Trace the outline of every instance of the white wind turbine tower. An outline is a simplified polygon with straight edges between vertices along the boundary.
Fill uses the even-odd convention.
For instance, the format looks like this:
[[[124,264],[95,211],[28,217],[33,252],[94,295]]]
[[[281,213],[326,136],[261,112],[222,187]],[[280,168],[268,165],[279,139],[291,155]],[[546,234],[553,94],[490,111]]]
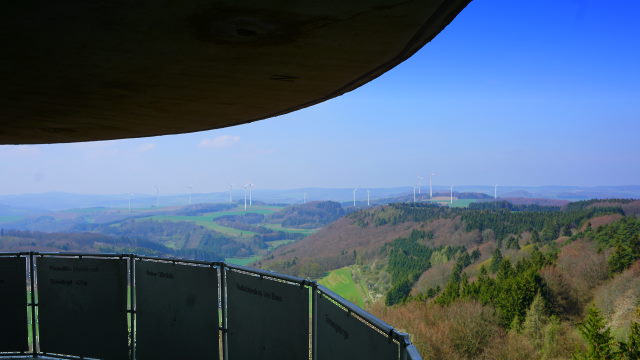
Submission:
[[[244,211],[248,210],[247,209],[247,191],[248,185],[245,184],[243,187],[244,191]]]
[[[358,189],[359,188],[354,188],[353,191],[353,206],[356,207],[356,193]]]
[[[155,188],[156,190],[156,208],[159,208],[159,188],[156,184]]]
[[[252,189],[255,185],[251,183],[248,184],[249,190],[249,207],[253,206],[252,205]]]
[[[188,204],[191,205],[192,203],[192,199],[193,185],[190,185],[186,187],[189,189],[189,195]]]
[[[303,204],[306,204],[307,193],[305,191],[303,194]]]
[[[417,187],[413,186],[413,201],[415,204],[416,200],[416,188]]]
[[[370,191],[368,188],[367,193],[367,205],[369,208],[370,204]]]
[[[232,203],[232,194],[233,186],[231,183],[229,186],[229,203]]]
[[[432,179],[436,174],[435,172],[431,172],[429,175],[429,198],[432,199],[433,197]]]
[[[421,194],[421,187],[422,181],[424,178],[420,176],[417,176],[418,186],[417,194]]]
[[[128,202],[129,213],[133,212],[132,211],[131,200],[132,202],[132,193],[129,193],[129,197]]]
[[[497,192],[498,184],[495,184],[494,187],[494,201],[498,202],[497,201]]]
[[[450,204],[453,204],[453,185],[451,185],[450,190]]]

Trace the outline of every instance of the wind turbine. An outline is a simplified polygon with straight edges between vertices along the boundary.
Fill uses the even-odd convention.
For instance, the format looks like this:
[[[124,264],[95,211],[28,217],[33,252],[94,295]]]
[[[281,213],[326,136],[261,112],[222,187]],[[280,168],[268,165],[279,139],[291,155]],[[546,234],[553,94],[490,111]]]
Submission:
[[[252,189],[255,185],[251,183],[248,184],[249,190],[249,207],[253,206],[252,205]]]
[[[231,183],[229,186],[229,203],[232,203],[232,194],[233,186]]]
[[[246,183],[243,187],[244,191],[244,211],[248,210],[247,209],[247,189],[248,185]]]
[[[307,193],[305,191],[303,194],[303,204],[306,204]]]
[[[189,197],[188,204],[191,205],[192,203],[192,195],[193,185],[190,185],[186,187],[189,189]]]
[[[417,187],[413,186],[413,201],[415,204],[416,200],[416,188]]]
[[[435,172],[431,172],[429,175],[429,189],[430,187],[429,194],[429,198],[432,199],[433,197],[432,180],[433,176],[437,175],[436,174]]]
[[[421,187],[422,181],[424,178],[420,176],[417,176],[418,186],[417,194],[421,194]]]
[[[353,206],[356,207],[356,193],[358,189],[359,188],[354,188],[353,191]]]
[[[450,190],[450,204],[453,204],[453,185],[451,185]]]
[[[132,209],[131,204],[132,193],[129,193],[129,197],[128,202],[129,213],[131,213]]]
[[[370,204],[370,191],[368,188],[367,193],[367,205],[369,208]]]
[[[155,188],[156,190],[156,208],[159,208],[159,188],[156,184]]]
[[[497,201],[497,192],[498,184],[495,184],[494,187],[494,201],[498,202]]]

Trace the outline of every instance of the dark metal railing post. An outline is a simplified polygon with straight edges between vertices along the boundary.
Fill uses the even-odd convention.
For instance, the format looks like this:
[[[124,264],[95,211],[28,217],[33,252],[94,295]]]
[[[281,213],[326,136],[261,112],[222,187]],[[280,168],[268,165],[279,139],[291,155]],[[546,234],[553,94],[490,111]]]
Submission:
[[[312,295],[311,299],[312,303],[312,337],[311,341],[312,351],[312,360],[316,360],[317,358],[317,315],[318,293],[317,282],[313,281],[311,284],[312,291]]]
[[[29,255],[29,271],[31,294],[30,293],[31,309],[31,315],[32,347],[32,353],[34,358],[38,358],[37,339],[36,316],[36,311],[35,288],[35,268],[34,266],[35,256],[32,251]]]
[[[220,264],[220,287],[221,305],[222,327],[222,360],[228,360],[228,351],[227,336],[228,332],[227,323],[227,310],[226,271],[227,270],[226,263],[222,262]]]
[[[130,325],[129,323],[130,331],[130,359],[133,360],[135,359],[135,317],[136,313],[135,298],[135,255],[131,254],[129,257],[129,291],[130,313]]]
[[[419,353],[415,347],[411,342],[409,334],[401,332],[396,331],[396,335],[397,335],[400,346],[400,360],[423,360]]]

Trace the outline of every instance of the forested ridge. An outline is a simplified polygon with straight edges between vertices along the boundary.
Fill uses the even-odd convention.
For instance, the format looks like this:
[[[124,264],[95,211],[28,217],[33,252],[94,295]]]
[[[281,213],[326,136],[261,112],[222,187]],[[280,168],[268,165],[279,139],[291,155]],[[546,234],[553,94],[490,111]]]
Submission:
[[[270,215],[270,219],[276,222],[280,222],[283,226],[287,227],[308,229],[321,227],[330,223],[343,216],[345,212],[340,203],[329,201],[315,201],[299,205],[294,205],[286,208],[279,212]]]
[[[398,203],[354,212],[318,233],[295,244],[281,248],[265,265],[269,268],[298,275],[318,278],[334,269],[346,267],[358,289],[366,289],[365,308],[409,333],[426,359],[637,359],[639,339],[640,271],[640,201],[609,199],[575,202],[560,206],[516,205],[504,201],[474,203],[468,208],[456,208],[426,203]],[[401,235],[389,237],[394,232]]]
[[[412,207],[386,218],[392,221],[415,221],[460,216],[467,232],[491,230],[492,238],[480,240],[489,242],[460,247],[432,246],[433,233],[415,231],[384,246],[383,251],[388,260],[386,270],[391,276],[392,285],[385,295],[384,307],[372,303],[373,311],[391,321],[409,324],[406,330],[414,334],[424,355],[436,358],[543,359],[640,359],[640,218],[626,215],[622,208],[611,204],[626,204],[631,201],[608,200],[605,206],[595,206],[605,201],[588,201],[571,204],[563,209],[536,209],[481,206],[475,209],[437,209],[426,206]],[[445,284],[416,290],[415,285],[419,277],[429,275],[432,259],[443,259],[453,264]],[[455,324],[443,319],[439,325],[427,323],[431,317],[445,312],[458,321],[470,322],[469,329],[459,329],[464,335],[453,335],[435,342],[433,332]],[[601,218],[618,219],[594,228],[590,220]],[[421,313],[424,320],[406,318]],[[472,324],[492,329],[493,333],[486,332]],[[376,227],[376,217],[367,216],[372,224]],[[402,205],[396,205],[393,210],[402,210]],[[365,222],[359,226],[370,226]]]

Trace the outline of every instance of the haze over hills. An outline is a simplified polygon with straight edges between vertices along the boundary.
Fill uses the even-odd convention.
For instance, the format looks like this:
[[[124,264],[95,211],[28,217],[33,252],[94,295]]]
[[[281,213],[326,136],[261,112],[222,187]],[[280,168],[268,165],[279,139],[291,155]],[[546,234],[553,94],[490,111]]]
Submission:
[[[134,208],[155,207],[157,200],[161,206],[183,206],[189,203],[189,193],[165,195],[161,193],[157,198],[155,194],[78,194],[55,192],[45,193],[0,195],[0,216],[7,216],[27,214],[35,214],[41,212],[94,207],[128,208],[130,199]],[[538,187],[516,186],[498,186],[498,196],[502,198],[541,198],[576,201],[597,198],[640,198],[640,185],[628,186],[604,186],[590,187],[568,186],[542,186]],[[253,199],[267,203],[293,204],[302,203],[306,193],[306,201],[334,201],[347,204],[353,201],[353,188],[306,188],[283,190],[257,189],[252,190]],[[388,188],[360,188],[356,193],[356,200],[364,204],[367,200],[367,190],[369,190],[371,203],[378,204],[410,200],[413,192],[413,187],[407,186]],[[192,203],[221,203],[229,201],[229,191],[205,193],[196,192],[190,195]],[[482,193],[493,198],[494,186],[454,186],[454,192]],[[244,200],[244,190],[235,188],[232,192],[233,201]],[[449,186],[434,185],[433,191],[448,196]],[[420,187],[423,195],[428,194],[428,185]]]
[[[247,208],[238,203],[198,204],[183,206],[124,209],[100,207],[55,211],[32,215],[0,216],[0,252],[26,251],[107,252],[111,253],[130,252],[165,257],[177,257],[213,261],[226,260],[232,262],[247,263],[255,261],[270,250],[305,237],[347,213],[338,202],[310,202],[293,206],[271,205],[255,202]]]

